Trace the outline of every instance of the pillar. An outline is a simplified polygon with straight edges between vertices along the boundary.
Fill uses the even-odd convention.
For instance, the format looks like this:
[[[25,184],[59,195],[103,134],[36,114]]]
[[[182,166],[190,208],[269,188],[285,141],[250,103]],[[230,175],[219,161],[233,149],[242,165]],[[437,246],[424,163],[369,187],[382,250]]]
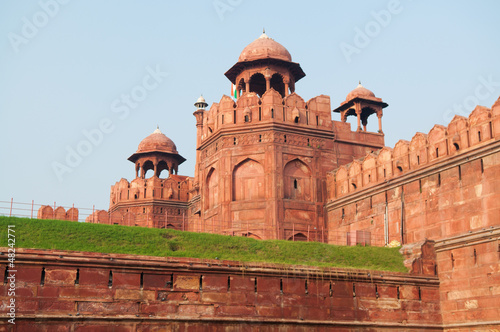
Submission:
[[[378,119],[379,131],[377,132],[382,133],[383,133],[382,128],[382,120],[381,122],[382,115],[382,111],[378,111],[377,114]]]
[[[288,96],[289,94],[289,83],[287,82],[284,83],[285,87],[285,96]]]
[[[270,88],[270,77],[265,77],[266,83],[266,90],[267,92]]]
[[[248,80],[246,81],[245,82],[245,91],[246,93],[250,92],[250,84]]]
[[[355,111],[357,118],[357,131],[362,131],[361,124],[361,111],[362,113],[361,107],[359,103],[356,103],[355,106]]]

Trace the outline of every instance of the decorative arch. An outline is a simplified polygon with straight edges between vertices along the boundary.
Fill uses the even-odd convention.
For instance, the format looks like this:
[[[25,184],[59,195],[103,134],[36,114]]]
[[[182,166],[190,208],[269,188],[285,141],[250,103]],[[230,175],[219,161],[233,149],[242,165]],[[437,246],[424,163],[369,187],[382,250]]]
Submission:
[[[311,184],[312,186],[311,172],[310,168],[302,161],[299,159],[294,159],[286,164],[284,171],[284,199],[294,199],[299,200],[312,201],[312,191]]]
[[[270,82],[270,87],[279,92],[282,97],[286,96],[284,80],[282,75],[278,73],[274,73],[271,77]]]
[[[141,178],[145,179],[146,177],[147,172],[150,170],[154,170],[154,165],[152,161],[151,160],[146,160],[142,166],[142,171]],[[154,174],[150,175],[153,176]]]
[[[251,76],[249,81],[250,85],[250,92],[254,92],[258,94],[259,98],[260,97],[266,92],[266,81],[264,75],[261,73],[256,73]]]
[[[264,199],[265,197],[265,176],[263,166],[253,159],[245,159],[234,168],[232,177],[233,191],[233,201]]]
[[[245,83],[244,78],[241,78],[238,83],[237,88],[238,96],[241,95],[241,91],[243,91],[248,92],[246,91],[245,90]]]
[[[216,206],[218,202],[218,173],[216,169],[212,167],[208,173],[206,180],[205,197],[205,207],[206,209],[210,209]]]
[[[167,169],[168,173],[171,173],[169,169],[169,167],[167,163],[163,160],[162,160],[158,163],[156,173],[156,175],[159,179],[161,174],[165,169],[166,171]],[[169,174],[168,175],[167,173],[167,177],[169,177]]]

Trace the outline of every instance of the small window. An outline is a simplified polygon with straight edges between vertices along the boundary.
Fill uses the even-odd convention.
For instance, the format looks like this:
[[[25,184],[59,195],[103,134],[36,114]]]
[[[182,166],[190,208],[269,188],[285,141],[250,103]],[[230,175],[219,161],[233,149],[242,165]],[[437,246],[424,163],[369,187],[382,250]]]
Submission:
[[[274,118],[274,109],[271,109],[271,118]]]
[[[221,123],[224,124],[224,114],[222,114],[221,119]]]
[[[295,124],[296,123],[299,123],[299,118],[297,115],[294,119]]]
[[[294,179],[293,183],[294,187],[294,189],[297,189],[298,187],[297,179]]]
[[[481,133],[482,132],[478,131],[478,140],[480,143],[482,139],[481,138]]]
[[[457,143],[453,143],[454,146],[456,151],[460,150],[459,149],[459,144]]]
[[[249,122],[249,117],[250,116],[246,115],[244,117],[244,122],[247,122],[245,123]]]

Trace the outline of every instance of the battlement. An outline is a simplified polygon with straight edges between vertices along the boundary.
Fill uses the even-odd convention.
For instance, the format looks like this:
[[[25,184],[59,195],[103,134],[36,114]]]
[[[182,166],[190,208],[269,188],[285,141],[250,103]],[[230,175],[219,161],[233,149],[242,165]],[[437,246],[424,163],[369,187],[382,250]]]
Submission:
[[[355,160],[327,174],[328,202],[369,187],[388,181],[414,171],[423,169],[435,164],[465,153],[475,147],[485,145],[500,138],[500,98],[491,109],[478,105],[467,118],[458,115],[454,117],[447,127],[436,125],[426,134],[417,132],[410,142],[403,140],[398,141],[393,149],[385,147],[377,151],[368,153],[364,158]]]
[[[271,88],[263,94],[261,98],[254,92],[245,93],[238,98],[236,102],[228,96],[224,95],[218,103],[213,103],[208,111],[204,111],[203,120],[202,142],[210,138],[214,133],[223,128],[228,129],[238,127],[240,131],[242,125],[251,124],[253,131],[257,129],[255,126],[260,123],[265,124],[274,123],[292,125],[298,128],[331,131],[332,127],[330,100],[329,96],[322,95],[312,98],[306,102],[299,95],[295,93],[282,97],[278,92]]]
[[[167,200],[174,200],[186,202],[190,199],[189,193],[192,188],[192,178],[186,176],[176,175],[171,175],[167,178],[160,178],[155,176],[145,179],[139,177],[129,182],[123,178],[111,186],[110,203],[110,211],[113,211],[115,207],[121,203],[130,202],[137,202],[148,199]]]
[[[78,221],[79,214],[79,210],[73,207],[68,209],[67,211],[61,206],[54,208],[48,205],[45,205],[40,207],[37,213],[37,219],[54,219],[59,220]]]

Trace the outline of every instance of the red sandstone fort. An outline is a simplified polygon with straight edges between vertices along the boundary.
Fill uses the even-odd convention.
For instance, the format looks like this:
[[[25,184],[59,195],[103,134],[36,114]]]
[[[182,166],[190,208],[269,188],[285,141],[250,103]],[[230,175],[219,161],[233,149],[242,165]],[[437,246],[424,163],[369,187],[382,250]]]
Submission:
[[[288,330],[399,331],[431,330],[436,331],[499,331],[500,324],[500,99],[490,108],[477,105],[468,118],[456,115],[447,127],[436,124],[428,133],[416,133],[410,142],[401,140],[392,148],[385,146],[382,125],[383,110],[389,105],[360,84],[346,96],[345,101],[332,108],[329,96],[321,95],[305,101],[296,92],[296,85],[305,75],[300,65],[293,61],[287,49],[264,33],[242,51],[236,63],[224,74],[236,88],[236,98],[225,96],[209,107],[201,96],[195,104],[197,146],[195,176],[178,175],[178,169],[184,161],[174,143],[158,129],[141,141],[136,151],[128,159],[134,164],[136,177],[130,181],[123,178],[111,187],[109,211],[97,211],[87,218],[86,222],[163,228],[251,237],[258,239],[278,239],[322,242],[341,245],[358,244],[386,245],[392,242],[401,243],[411,273],[406,274],[296,268],[286,271],[263,264],[246,267],[234,263],[206,262],[186,259],[162,260],[121,255],[104,256],[97,254],[49,253],[33,250],[20,251],[29,271],[21,281],[39,301],[37,309],[48,315],[76,309],[101,323],[99,331],[107,331],[106,326],[134,326],[128,330],[152,331],[154,326],[204,329],[211,325],[228,328],[242,327],[273,331],[283,328]],[[49,290],[34,286],[42,272],[49,283],[60,288],[55,304],[44,307],[42,303]],[[378,132],[367,132],[367,121],[378,121]],[[346,120],[349,115],[358,118],[354,131]],[[114,271],[114,286],[108,286],[108,271]],[[340,114],[341,121],[332,120],[332,111]],[[66,211],[60,211],[61,219],[71,219]],[[74,318],[72,328],[77,330],[79,319]],[[58,318],[50,321],[56,327]]]

